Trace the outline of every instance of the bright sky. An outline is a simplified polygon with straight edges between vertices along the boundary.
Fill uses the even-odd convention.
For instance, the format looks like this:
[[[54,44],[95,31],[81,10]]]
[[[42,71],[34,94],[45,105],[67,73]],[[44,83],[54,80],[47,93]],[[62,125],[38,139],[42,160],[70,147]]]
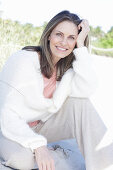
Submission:
[[[86,18],[92,26],[96,27],[97,26],[101,26],[104,31],[106,31],[110,29],[113,24],[113,0],[56,0],[58,1],[52,0],[5,0],[0,0],[1,4],[0,10],[1,9],[4,11],[2,15],[3,18],[10,18],[10,19],[19,21],[22,23],[31,23],[34,25],[39,26],[43,24],[45,22],[43,21],[48,21],[55,15],[62,10],[70,10],[70,12],[73,12],[79,14],[82,18]]]

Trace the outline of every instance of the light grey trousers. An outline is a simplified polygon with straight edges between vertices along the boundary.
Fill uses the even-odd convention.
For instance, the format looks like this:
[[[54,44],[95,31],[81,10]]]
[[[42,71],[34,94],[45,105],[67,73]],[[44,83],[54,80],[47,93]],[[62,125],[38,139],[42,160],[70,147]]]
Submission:
[[[94,108],[92,104],[89,99],[77,98],[68,98],[63,105],[61,109],[48,120],[45,122],[41,122],[34,130],[35,132],[40,134],[46,137],[49,143],[50,142],[58,141],[60,140],[72,138],[76,138],[79,148],[81,152],[84,157],[86,166],[86,170],[112,170],[113,168],[113,144],[110,140],[110,138],[106,135],[107,133],[107,129],[104,124],[100,117]],[[8,166],[23,170],[33,169],[34,165],[34,156],[32,152],[30,150],[23,147],[18,144],[17,143],[7,139],[5,137],[1,136],[0,143],[0,156],[5,163],[6,166]]]

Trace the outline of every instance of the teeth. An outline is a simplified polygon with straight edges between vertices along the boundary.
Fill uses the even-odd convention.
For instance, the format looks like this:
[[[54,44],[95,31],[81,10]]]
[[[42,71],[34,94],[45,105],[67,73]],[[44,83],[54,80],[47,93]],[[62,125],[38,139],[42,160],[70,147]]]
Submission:
[[[59,50],[66,51],[66,49],[59,47],[57,47]]]

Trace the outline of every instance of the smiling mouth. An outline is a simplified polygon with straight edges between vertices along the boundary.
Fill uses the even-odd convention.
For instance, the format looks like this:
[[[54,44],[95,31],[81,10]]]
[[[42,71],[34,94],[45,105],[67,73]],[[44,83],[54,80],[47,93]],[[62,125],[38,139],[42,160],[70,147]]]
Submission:
[[[56,46],[57,50],[59,50],[63,52],[63,51],[67,51],[68,49]]]

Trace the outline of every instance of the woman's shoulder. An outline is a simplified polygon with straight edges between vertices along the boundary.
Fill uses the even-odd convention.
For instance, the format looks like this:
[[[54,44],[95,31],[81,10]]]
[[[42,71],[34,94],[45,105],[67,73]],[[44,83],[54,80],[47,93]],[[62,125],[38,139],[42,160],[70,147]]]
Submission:
[[[20,59],[25,60],[23,59],[27,60],[26,59],[30,60],[37,59],[35,60],[39,59],[39,57],[38,53],[34,51],[22,50],[18,50],[17,52],[13,53],[11,57],[13,57],[11,58],[15,57],[15,59],[19,59],[22,60]]]
[[[22,50],[18,50],[18,51],[14,53],[8,58],[7,62],[9,63],[22,64],[22,63],[31,64],[40,65],[39,60],[39,54],[38,53],[34,51]]]
[[[26,80],[26,78],[31,76],[32,77],[33,73],[35,76],[35,71],[36,73],[38,69],[40,69],[39,59],[38,58],[38,54],[35,52],[23,50],[20,50],[16,52],[11,55],[5,63],[1,72],[0,73],[0,79],[11,83],[13,78],[14,79],[17,81],[20,80],[20,82]]]

